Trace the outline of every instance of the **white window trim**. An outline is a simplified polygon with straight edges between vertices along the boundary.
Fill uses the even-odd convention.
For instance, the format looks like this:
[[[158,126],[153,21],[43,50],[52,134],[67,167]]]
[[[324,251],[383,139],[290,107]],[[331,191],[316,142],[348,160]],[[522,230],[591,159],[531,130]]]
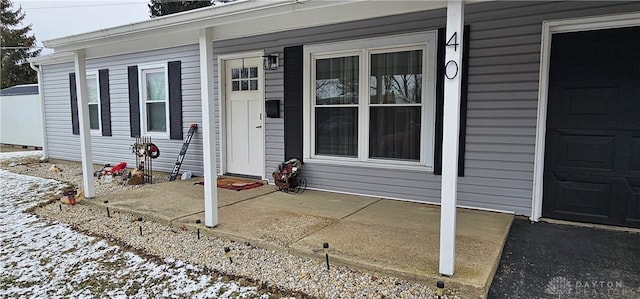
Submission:
[[[98,129],[90,129],[90,134],[93,136],[102,136],[102,121],[101,108],[100,87],[99,75],[98,71],[93,70],[91,71],[87,71],[86,75],[87,79],[87,83],[89,81],[89,77],[91,76],[95,76],[96,88],[97,95],[98,117]],[[92,105],[88,102],[88,98],[87,101],[88,105]],[[89,116],[89,121],[90,119],[90,114]]]
[[[160,63],[139,64],[138,67],[139,92],[140,120],[140,125],[141,135],[165,139],[170,139],[170,133],[169,102],[169,93],[168,70],[168,62],[158,62]],[[165,85],[165,108],[166,132],[150,132],[147,130],[147,126],[146,97],[145,99],[146,91],[146,81],[144,77],[145,72],[153,69],[162,69],[164,73]]]
[[[304,46],[303,103],[303,155],[305,163],[334,164],[359,166],[432,171],[435,133],[435,118],[436,60],[437,40],[435,31],[389,36],[326,44]],[[378,159],[369,158],[369,125],[360,125],[369,122],[369,94],[370,90],[369,81],[369,64],[371,54],[405,51],[423,50],[423,79],[421,122],[421,153],[419,162]],[[358,158],[315,155],[314,125],[315,121],[315,94],[311,86],[315,76],[315,59],[322,58],[359,56],[359,78],[358,125]]]

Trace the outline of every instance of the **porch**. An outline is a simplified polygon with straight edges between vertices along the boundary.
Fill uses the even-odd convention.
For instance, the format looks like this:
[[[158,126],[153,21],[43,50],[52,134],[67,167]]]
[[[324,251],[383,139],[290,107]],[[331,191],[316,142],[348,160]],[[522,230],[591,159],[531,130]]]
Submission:
[[[194,184],[202,179],[196,178],[190,180],[161,183],[99,197],[88,201],[93,204],[107,206],[111,209],[151,218],[167,224],[238,241],[247,241],[256,246],[306,257],[324,259],[322,243],[329,242],[331,263],[341,264],[369,271],[375,271],[424,283],[434,288],[438,280],[444,281],[446,288],[455,288],[463,298],[485,297],[494,275],[513,219],[512,215],[500,213],[463,209],[458,209],[456,237],[456,273],[450,278],[440,276],[438,270],[439,256],[440,206],[309,190],[302,194],[288,194],[276,191],[274,186],[267,185],[254,189],[239,191],[218,188],[219,225],[212,229],[204,226],[204,187]]]

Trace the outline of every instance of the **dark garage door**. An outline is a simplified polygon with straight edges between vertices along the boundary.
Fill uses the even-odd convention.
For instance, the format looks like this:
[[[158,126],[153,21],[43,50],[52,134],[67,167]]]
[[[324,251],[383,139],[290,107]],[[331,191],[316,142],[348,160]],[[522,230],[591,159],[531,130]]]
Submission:
[[[544,176],[543,217],[584,222],[636,227],[640,227],[640,27],[570,33],[554,34],[552,38]]]

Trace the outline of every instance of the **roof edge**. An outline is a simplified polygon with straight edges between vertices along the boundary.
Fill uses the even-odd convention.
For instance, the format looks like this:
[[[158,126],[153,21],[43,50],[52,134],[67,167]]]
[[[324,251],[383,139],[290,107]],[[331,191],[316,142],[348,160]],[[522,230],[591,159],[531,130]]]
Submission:
[[[74,58],[73,52],[62,52],[60,53],[54,53],[46,55],[30,58],[27,61],[36,65],[54,64],[59,63],[72,62]]]
[[[196,22],[204,19],[213,18],[239,13],[249,10],[263,9],[273,7],[306,2],[310,0],[240,0],[223,5],[212,6],[178,13],[119,26],[53,39],[43,41],[43,45],[48,48],[54,48],[74,43],[88,42],[108,36],[117,36],[148,31],[153,30]]]

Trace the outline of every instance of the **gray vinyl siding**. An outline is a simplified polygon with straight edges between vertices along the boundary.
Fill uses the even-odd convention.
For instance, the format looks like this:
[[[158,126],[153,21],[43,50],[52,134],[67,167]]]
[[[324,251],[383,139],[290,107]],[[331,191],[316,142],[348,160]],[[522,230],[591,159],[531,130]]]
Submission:
[[[458,203],[462,206],[508,211],[530,216],[533,180],[541,31],[542,21],[640,11],[640,2],[543,2],[499,1],[465,5],[465,22],[471,26],[469,61],[468,100],[466,133],[465,176],[459,178]],[[431,11],[352,22],[214,42],[213,47],[216,55],[263,50],[266,54],[279,53],[281,68],[265,72],[265,100],[280,100],[281,118],[265,118],[265,177],[270,179],[271,173],[284,158],[283,48],[288,46],[307,45],[414,32],[430,31],[446,26],[446,11],[442,9]],[[129,133],[127,66],[150,62],[181,60],[183,71],[183,131],[187,133],[190,122],[201,125],[201,112],[198,46],[194,45],[90,60],[87,69],[109,68],[113,137],[92,137],[94,162],[99,163],[126,161],[133,164],[134,158],[129,148],[133,141]],[[306,163],[303,172],[311,188],[423,202],[439,203],[440,199],[440,177],[428,171]],[[45,119],[47,134],[46,145],[52,158],[80,161],[79,139],[71,133],[68,74],[73,71],[73,63],[44,66]],[[162,154],[154,163],[154,169],[170,171],[181,147],[180,140],[155,140]],[[182,169],[202,173],[202,136],[199,129],[191,144]],[[220,117],[218,90],[214,94],[214,111],[216,118]],[[218,66],[214,65],[214,86],[219,86]],[[220,133],[218,129],[215,134],[219,145]]]
[[[470,46],[466,155],[466,177],[460,178],[459,193],[461,204],[480,207],[512,211],[518,214],[530,215],[532,192],[538,96],[541,30],[543,21],[550,20],[640,11],[640,3],[572,2],[543,3],[537,2],[495,2],[466,6],[465,21],[471,25]]]
[[[70,102],[69,79],[68,74],[74,70],[73,63],[63,63],[65,64],[48,65],[42,66],[43,78],[42,87],[44,98],[44,117],[45,115],[44,127],[47,137],[43,144],[47,149],[50,157],[67,160],[79,160],[80,154],[79,136],[72,135],[71,109]]]
[[[508,211],[530,216],[533,181],[541,31],[543,20],[549,20],[640,11],[640,3],[625,2],[512,2],[501,1],[466,5],[465,22],[471,25],[466,143],[465,177],[459,177],[458,204],[464,206]],[[215,42],[214,51],[221,54],[264,49],[267,54],[277,52],[282,56],[283,47],[326,43],[396,34],[434,30],[445,26],[446,12],[442,9],[432,11],[303,29],[232,40]],[[306,163],[303,172],[311,188],[417,201],[438,203],[440,199],[440,177],[426,171],[397,170],[385,168],[344,166],[331,164]],[[266,177],[283,157],[283,119],[266,119]],[[266,73],[266,99],[283,99],[282,68]]]
[[[283,68],[279,66],[278,70],[265,70],[265,100],[280,100],[280,118],[265,118],[265,178],[272,179],[271,174],[284,159],[284,112],[284,104],[283,99],[284,87]],[[274,49],[265,49],[265,54],[271,54],[278,53],[281,65],[283,65],[283,55],[281,47]]]
[[[192,140],[180,171],[192,171],[199,176],[203,174],[201,121],[200,80],[199,53],[197,45],[193,45],[87,60],[87,70],[109,69],[109,81],[111,108],[112,136],[92,136],[92,150],[93,162],[99,164],[125,161],[131,166],[135,166],[135,157],[131,152],[131,145],[136,141],[130,135],[128,85],[127,67],[140,64],[180,60],[182,68],[182,88],[183,106],[182,126],[185,137],[191,123],[196,123],[199,128]],[[47,146],[50,158],[77,161],[81,161],[79,135],[72,135],[68,73],[74,72],[73,62],[43,66],[43,88],[45,99],[45,119],[47,134]],[[153,170],[168,172],[172,170],[184,141],[155,138],[151,140],[160,148],[160,157],[153,161]]]

